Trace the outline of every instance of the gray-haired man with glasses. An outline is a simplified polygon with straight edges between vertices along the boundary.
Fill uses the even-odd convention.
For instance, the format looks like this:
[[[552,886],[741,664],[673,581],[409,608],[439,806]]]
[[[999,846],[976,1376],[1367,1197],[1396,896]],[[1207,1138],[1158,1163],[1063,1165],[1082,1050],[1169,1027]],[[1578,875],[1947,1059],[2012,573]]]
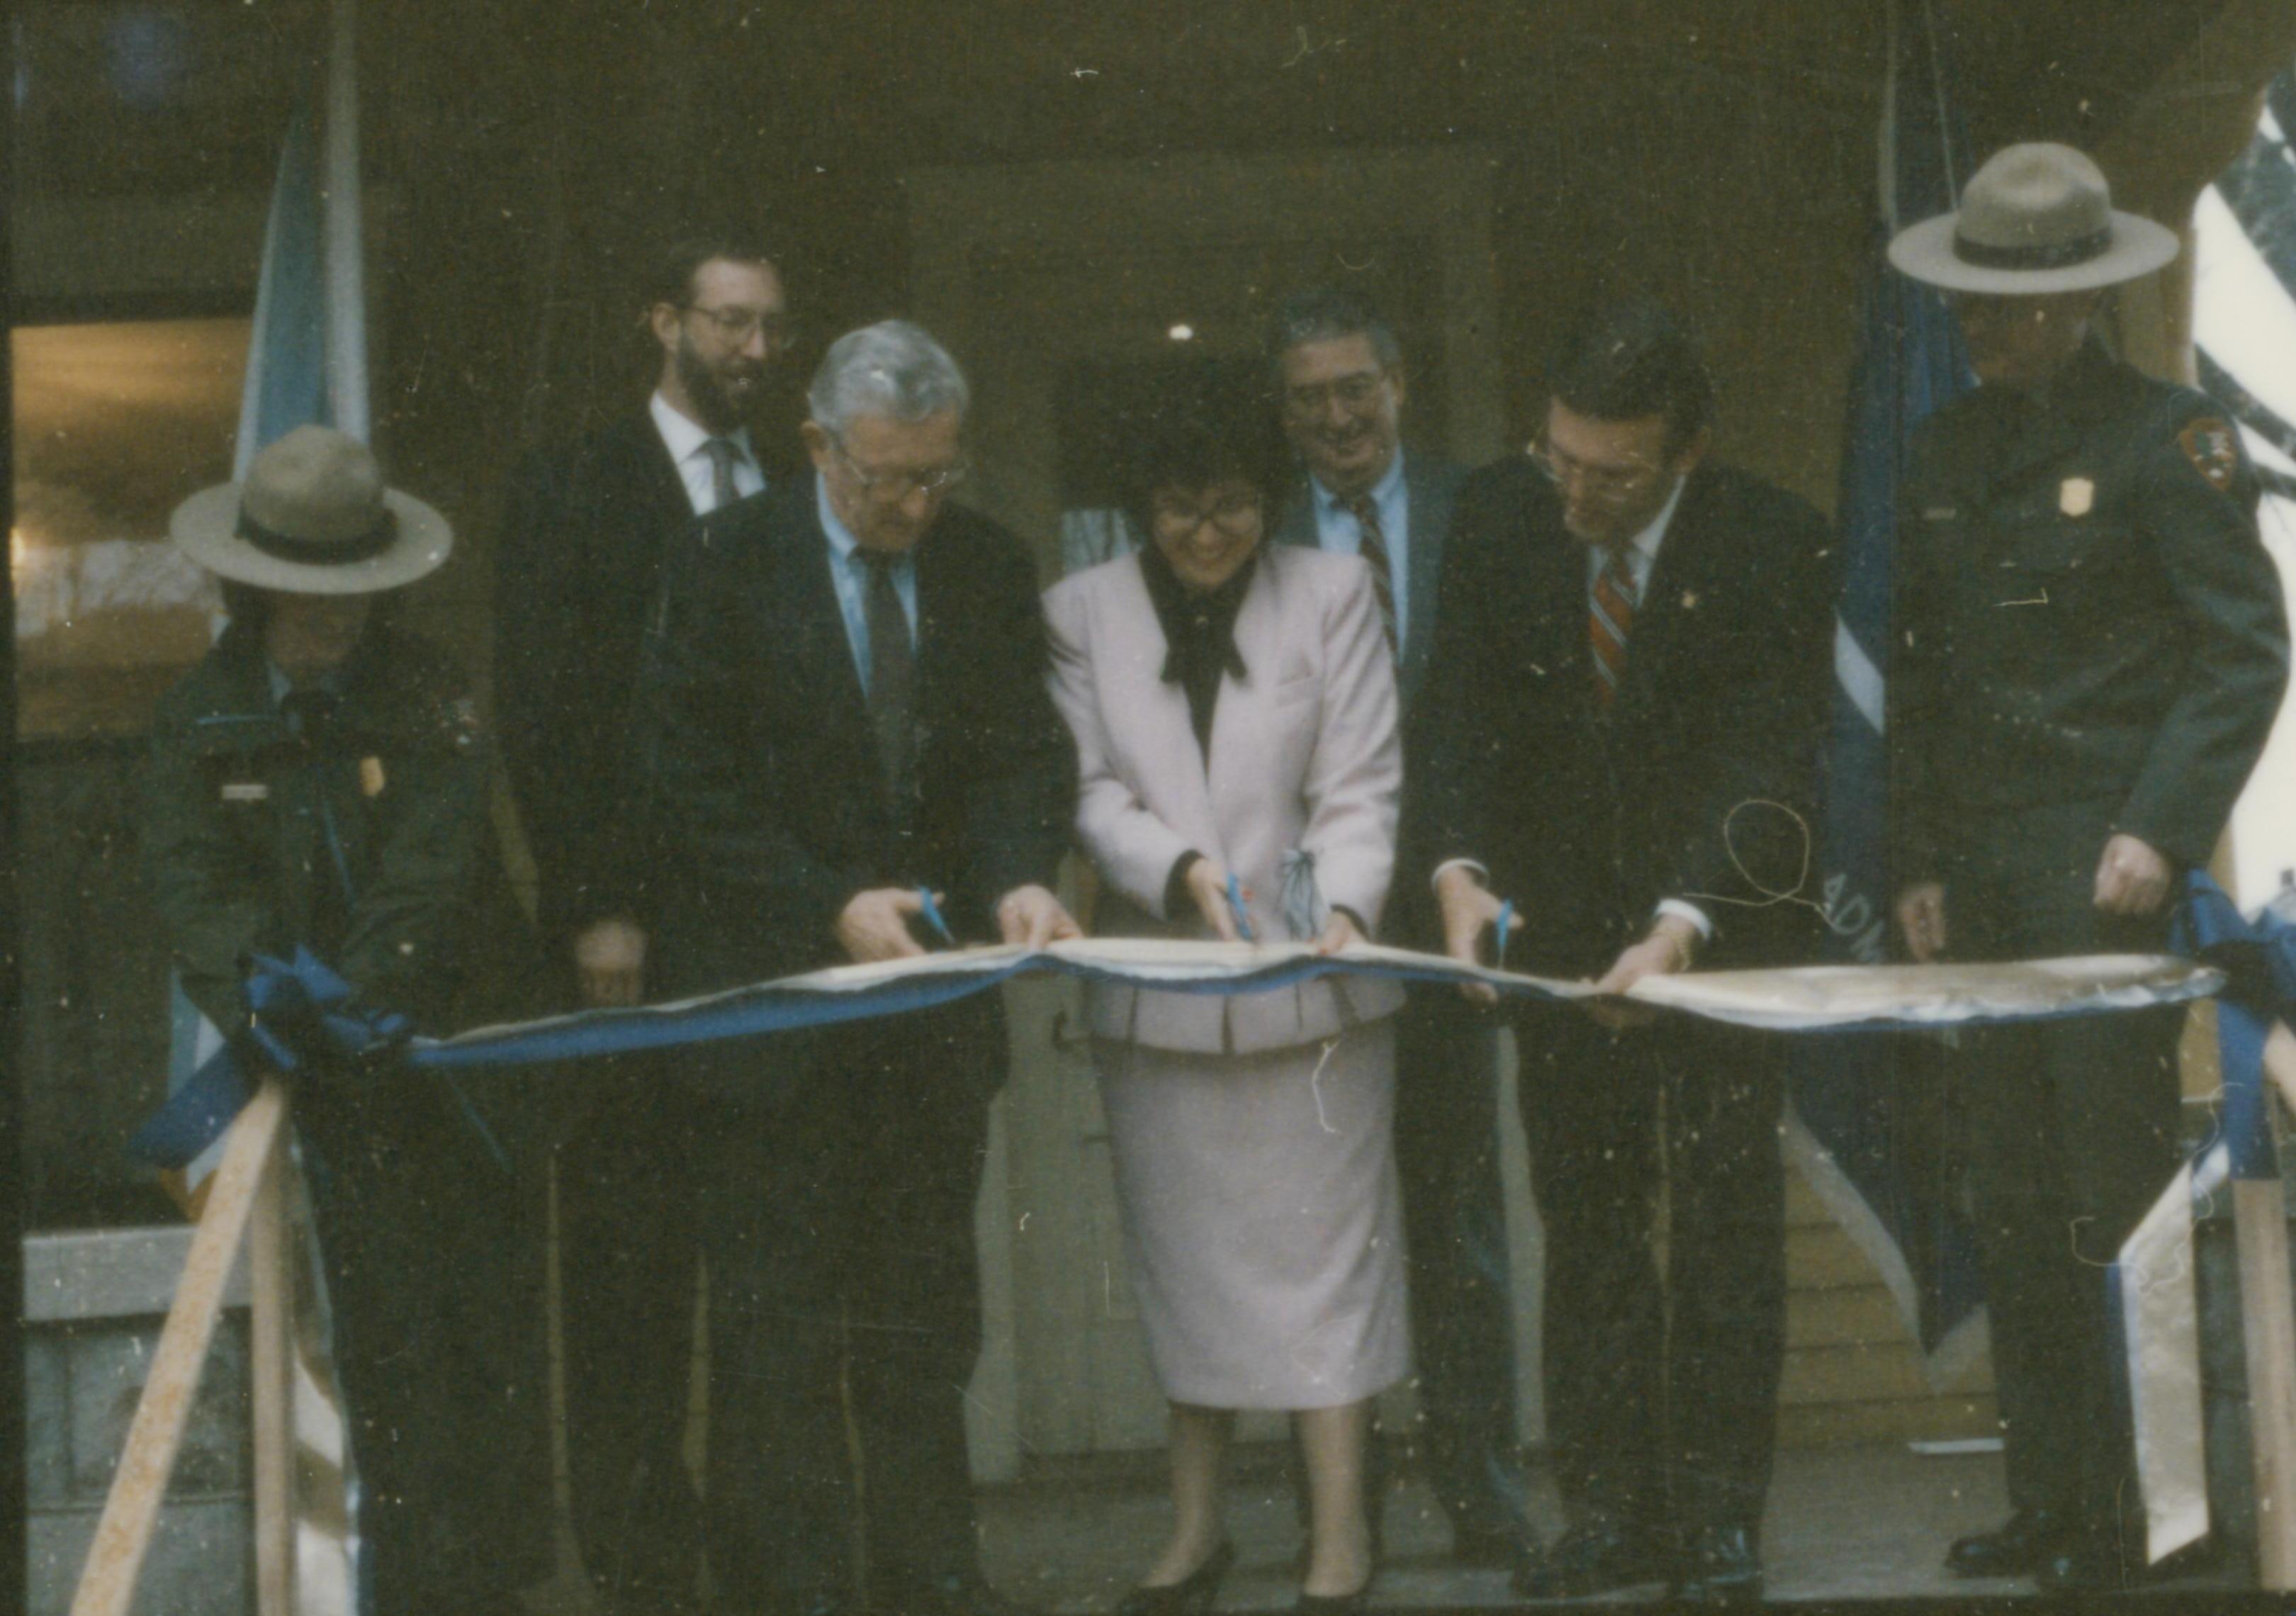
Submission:
[[[915,324],[889,321],[840,337],[814,378],[803,435],[814,474],[700,523],[668,580],[641,686],[638,814],[654,834],[661,881],[659,966],[663,991],[690,994],[834,964],[915,956],[939,939],[1037,944],[1077,932],[1051,889],[1072,818],[1078,765],[1047,690],[1048,654],[1032,558],[1011,533],[947,500],[963,474],[968,385],[951,357]],[[989,997],[688,1058],[670,1095],[693,1130],[687,1170],[702,1183],[711,1289],[710,1569],[720,1608],[801,1616],[850,1604],[854,1509],[862,1514],[870,1608],[910,1616],[991,1616],[1005,1608],[980,1573],[962,1407],[982,1327],[972,1222],[992,1099],[1008,1059],[998,1001]]]
[[[696,517],[763,490],[767,480],[747,423],[767,376],[791,339],[776,251],[756,241],[724,236],[683,241],[665,250],[640,298],[637,320],[655,380],[651,398],[587,436],[529,456],[511,480],[496,567],[496,692],[505,761],[538,879],[540,917],[562,1007],[635,1004],[649,980],[645,872],[619,806],[642,634],[669,545]],[[616,1612],[644,1616],[691,1608],[700,1562],[699,1506],[682,1463],[699,1255],[693,1204],[676,1165],[682,1145],[653,1100],[644,1062],[617,1060],[579,1076],[593,1103],[559,1145],[559,1211],[573,1515],[587,1566]]]

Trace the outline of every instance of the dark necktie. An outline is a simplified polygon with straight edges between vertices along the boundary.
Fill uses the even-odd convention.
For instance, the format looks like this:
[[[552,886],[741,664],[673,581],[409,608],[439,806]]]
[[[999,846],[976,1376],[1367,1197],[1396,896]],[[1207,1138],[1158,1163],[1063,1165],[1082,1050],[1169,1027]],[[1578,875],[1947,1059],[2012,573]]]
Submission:
[[[1590,595],[1589,633],[1595,678],[1594,691],[1599,706],[1607,710],[1615,698],[1625,668],[1627,644],[1631,634],[1636,608],[1634,577],[1620,548],[1609,549]]]
[[[902,558],[895,554],[864,550],[857,552],[869,571],[865,612],[871,656],[867,699],[887,792],[897,805],[910,796],[914,758],[915,660],[908,621],[895,580],[895,568]]]
[[[1347,507],[1357,521],[1360,537],[1359,552],[1373,572],[1374,592],[1390,656],[1399,654],[1391,561],[1382,528],[1376,502],[1367,495],[1350,499]]]
[[[703,447],[711,463],[711,511],[719,510],[734,502],[739,496],[735,488],[734,472],[738,452],[731,440],[721,436],[707,439]]]

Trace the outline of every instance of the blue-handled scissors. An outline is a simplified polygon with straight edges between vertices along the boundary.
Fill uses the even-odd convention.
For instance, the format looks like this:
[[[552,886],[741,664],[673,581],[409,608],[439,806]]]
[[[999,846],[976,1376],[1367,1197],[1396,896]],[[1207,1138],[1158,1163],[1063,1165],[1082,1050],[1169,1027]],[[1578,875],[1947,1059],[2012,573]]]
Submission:
[[[1495,922],[1496,943],[1495,968],[1503,970],[1510,935],[1514,924],[1514,905],[1511,899],[1503,901]]]
[[[1227,876],[1226,895],[1233,919],[1242,940],[1256,943],[1257,939],[1242,898],[1239,877],[1232,871]]]
[[[955,939],[939,910],[931,890],[921,886],[917,890],[921,905],[922,917],[947,947],[956,947]]]

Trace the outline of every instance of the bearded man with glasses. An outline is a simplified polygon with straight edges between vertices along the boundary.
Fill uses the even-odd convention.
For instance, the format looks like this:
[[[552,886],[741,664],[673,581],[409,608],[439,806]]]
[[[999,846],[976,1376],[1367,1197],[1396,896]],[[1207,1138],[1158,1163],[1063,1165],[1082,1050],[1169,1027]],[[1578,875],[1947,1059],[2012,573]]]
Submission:
[[[497,557],[495,683],[504,760],[537,879],[541,926],[558,1009],[636,1004],[646,990],[651,921],[644,908],[644,870],[619,808],[643,624],[655,600],[665,551],[695,517],[762,491],[767,480],[746,424],[768,372],[791,340],[777,250],[732,236],[680,242],[664,251],[641,308],[656,383],[651,399],[587,436],[531,455],[512,478]],[[615,1612],[641,1616],[692,1609],[700,1560],[699,1506],[683,1464],[700,1249],[673,1121],[653,1101],[649,1062],[631,1057],[578,1073],[585,1109],[558,1148],[558,1196],[573,1517],[587,1567]]]
[[[1406,781],[1406,858],[1433,874],[1448,952],[1473,960],[1512,902],[1508,965],[1547,976],[1592,979],[1613,995],[1650,973],[1806,960],[1815,948],[1813,894],[1800,890],[1830,686],[1832,545],[1826,523],[1803,501],[1709,458],[1713,390],[1693,341],[1663,307],[1630,300],[1577,327],[1555,366],[1543,431],[1530,455],[1480,471],[1462,489],[1445,565],[1419,771]],[[1770,1469],[1784,1329],[1783,1047],[1775,1037],[1685,1017],[1645,1021],[1610,998],[1578,1006],[1526,1001],[1512,1013],[1521,1051],[1521,1100],[1546,1243],[1543,1358],[1551,1455],[1569,1525],[1515,1586],[1529,1598],[1566,1597],[1661,1581],[1686,1598],[1724,1603],[1760,1597],[1759,1526]],[[1652,1244],[1660,1188],[1669,1208],[1664,1276]]]

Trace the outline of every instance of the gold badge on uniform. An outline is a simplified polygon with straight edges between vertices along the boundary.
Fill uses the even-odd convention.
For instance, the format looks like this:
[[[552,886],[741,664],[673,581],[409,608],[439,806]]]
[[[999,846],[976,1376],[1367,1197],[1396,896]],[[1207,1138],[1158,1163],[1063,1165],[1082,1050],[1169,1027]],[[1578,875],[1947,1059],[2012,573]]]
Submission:
[[[359,766],[359,779],[363,794],[369,798],[377,797],[384,791],[386,782],[383,766],[379,757],[370,756],[361,759]]]
[[[2094,505],[2095,488],[2093,480],[2083,477],[2067,478],[2061,485],[2059,504],[2062,513],[2067,517],[2079,518],[2087,515]]]
[[[2239,466],[2239,450],[2234,430],[2222,417],[2202,416],[2189,422],[2177,436],[2178,445],[2195,469],[2219,492],[2230,489]]]

